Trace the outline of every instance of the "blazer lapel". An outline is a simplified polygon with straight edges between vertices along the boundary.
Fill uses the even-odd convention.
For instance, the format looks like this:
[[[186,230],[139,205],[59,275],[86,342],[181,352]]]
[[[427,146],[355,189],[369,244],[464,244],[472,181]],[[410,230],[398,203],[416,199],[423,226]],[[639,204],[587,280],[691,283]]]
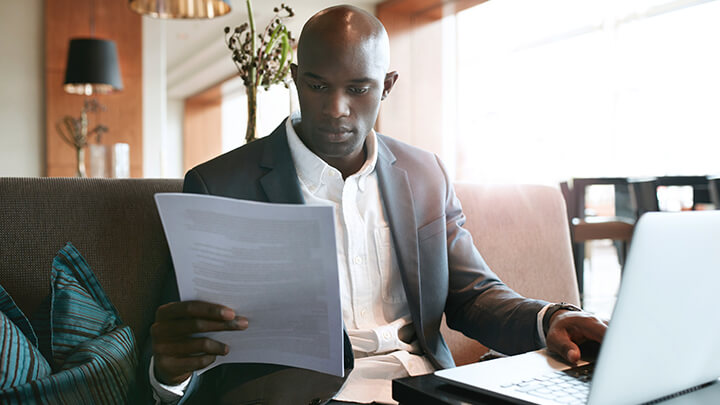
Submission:
[[[395,166],[396,158],[378,135],[378,159],[376,169],[383,203],[390,226],[393,242],[397,253],[400,270],[412,317],[417,324],[415,329],[423,331],[420,307],[419,259],[418,254],[417,226],[414,205],[407,173],[404,169]]]
[[[277,203],[290,203],[301,204],[305,203],[300,187],[292,156],[287,141],[287,136],[285,128],[285,120],[268,137],[268,146],[264,149],[262,159],[261,157],[260,166],[269,170],[264,176],[260,178],[260,183],[270,202]]]

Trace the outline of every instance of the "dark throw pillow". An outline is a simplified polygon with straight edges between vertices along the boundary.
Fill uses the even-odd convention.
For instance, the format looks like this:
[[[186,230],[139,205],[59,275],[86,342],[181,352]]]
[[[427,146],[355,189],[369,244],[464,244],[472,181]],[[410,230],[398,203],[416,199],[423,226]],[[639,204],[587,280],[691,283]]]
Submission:
[[[49,353],[45,353],[54,373],[50,375],[40,373],[32,379],[0,389],[0,403],[18,404],[23,403],[108,404],[126,404],[130,390],[133,386],[138,359],[135,338],[129,326],[123,325],[117,311],[110,301],[87,263],[74,246],[69,241],[53,260],[51,280],[51,294],[45,306],[45,312],[32,322],[34,332],[26,318],[23,327],[37,334],[37,345],[48,348]]]
[[[5,290],[0,285],[0,391],[51,375],[51,369],[48,363],[37,348],[37,339],[28,320]]]

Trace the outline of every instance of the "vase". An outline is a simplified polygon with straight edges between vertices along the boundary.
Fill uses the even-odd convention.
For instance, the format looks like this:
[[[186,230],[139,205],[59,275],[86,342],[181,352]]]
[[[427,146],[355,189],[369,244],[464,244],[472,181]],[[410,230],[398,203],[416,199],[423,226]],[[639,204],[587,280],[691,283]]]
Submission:
[[[125,143],[115,143],[111,149],[111,176],[114,178],[130,178],[130,167],[129,144]]]
[[[89,156],[89,176],[95,178],[103,178],[108,177],[107,165],[108,161],[107,157],[108,151],[105,145],[97,144],[91,144],[88,146]]]
[[[82,148],[76,148],[77,164],[77,168],[76,177],[81,177],[79,178],[87,177],[85,165],[85,149],[81,147]]]

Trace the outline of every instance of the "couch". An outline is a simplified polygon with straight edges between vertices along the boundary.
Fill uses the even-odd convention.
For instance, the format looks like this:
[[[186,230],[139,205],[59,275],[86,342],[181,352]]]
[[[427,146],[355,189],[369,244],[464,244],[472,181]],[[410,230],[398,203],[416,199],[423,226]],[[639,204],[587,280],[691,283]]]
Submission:
[[[19,178],[0,178],[0,282],[28,316],[32,316],[49,290],[49,277],[52,258],[67,241],[71,241],[85,257],[125,322],[134,329],[139,347],[144,347],[157,305],[163,281],[171,268],[171,260],[153,198],[155,192],[180,192],[182,180],[136,179]],[[467,223],[476,244],[488,263],[506,283],[525,296],[580,304],[574,273],[565,204],[558,189],[535,185],[484,185],[457,183],[456,190],[468,219]],[[480,344],[444,327],[443,332],[459,365],[475,361],[487,350]]]

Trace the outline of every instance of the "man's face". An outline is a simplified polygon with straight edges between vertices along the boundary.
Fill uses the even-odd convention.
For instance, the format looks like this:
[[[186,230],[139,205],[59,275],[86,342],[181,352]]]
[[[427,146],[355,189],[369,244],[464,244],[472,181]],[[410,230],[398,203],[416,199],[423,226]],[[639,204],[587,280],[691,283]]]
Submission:
[[[306,50],[300,58],[300,66],[292,66],[292,74],[298,93],[302,118],[298,134],[308,148],[331,165],[338,163],[346,165],[364,159],[363,148],[365,139],[375,123],[383,94],[389,92],[388,82],[385,75],[386,61],[377,56],[377,51],[374,41],[365,41],[358,44],[349,44],[345,46],[316,46]]]

